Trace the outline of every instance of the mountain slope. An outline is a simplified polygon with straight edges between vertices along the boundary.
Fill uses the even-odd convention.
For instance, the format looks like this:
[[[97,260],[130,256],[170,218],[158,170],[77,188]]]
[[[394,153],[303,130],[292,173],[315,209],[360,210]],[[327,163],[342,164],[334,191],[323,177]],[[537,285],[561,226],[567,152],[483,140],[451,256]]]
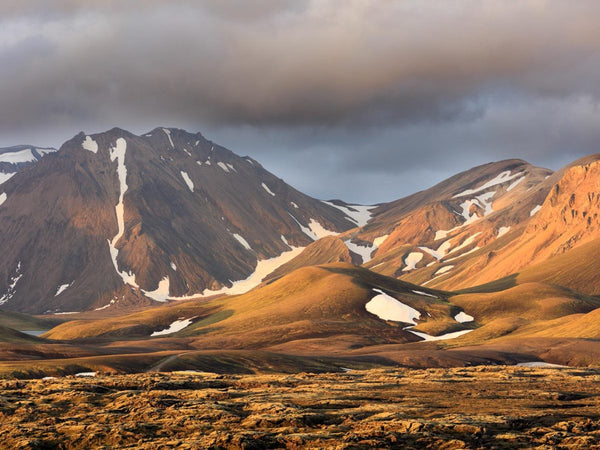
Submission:
[[[425,283],[444,271],[444,263],[463,258],[492,243],[508,232],[515,232],[527,219],[532,208],[545,197],[551,186],[546,180],[553,173],[549,170],[535,167],[521,160],[507,160],[473,168],[448,179],[429,189],[389,204],[381,205],[373,210],[373,219],[352,236],[352,243],[356,245],[371,246],[371,253],[365,262],[366,266],[381,273],[419,283]]]
[[[577,272],[588,273],[587,279],[592,285],[597,277],[590,270],[589,264],[593,264],[594,258],[587,257],[576,260],[572,257],[567,256],[570,252],[600,238],[600,163],[594,155],[573,163],[559,172],[559,177],[552,177],[542,184],[549,188],[546,197],[531,210],[529,216],[520,226],[517,233],[502,241],[481,251],[461,267],[454,268],[450,276],[440,278],[433,285],[451,289],[461,288],[489,282],[522,271],[529,275],[519,279],[535,281],[559,277],[566,287],[582,288],[581,292],[590,293],[594,291],[585,286]],[[545,278],[534,274],[538,270],[546,272]],[[569,271],[570,276],[559,276]]]
[[[117,128],[90,137],[81,133],[65,143],[59,151],[44,158],[25,172],[17,174],[0,187],[0,227],[3,231],[0,239],[0,305],[5,309],[37,313],[80,310],[148,303],[151,299],[162,301],[169,297],[181,297],[227,291],[235,280],[245,280],[256,270],[270,270],[299,253],[300,249],[321,236],[354,228],[357,224],[340,209],[302,194],[268,172],[257,162],[248,157],[242,158],[196,134],[174,129],[158,128],[142,137]]]

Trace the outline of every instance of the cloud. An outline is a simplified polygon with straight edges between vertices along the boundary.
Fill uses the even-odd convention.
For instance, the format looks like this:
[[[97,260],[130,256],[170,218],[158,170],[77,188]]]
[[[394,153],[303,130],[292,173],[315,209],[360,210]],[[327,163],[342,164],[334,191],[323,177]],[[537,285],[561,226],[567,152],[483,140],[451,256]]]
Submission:
[[[277,164],[278,154],[294,159],[315,149],[331,151],[336,165],[354,173],[383,174],[400,164],[408,170],[427,163],[427,157],[446,162],[450,153],[462,167],[476,160],[512,154],[505,146],[518,141],[522,157],[541,155],[540,161],[557,161],[573,141],[546,136],[553,133],[576,137],[578,152],[594,143],[600,85],[600,36],[597,30],[600,5],[597,1],[528,0],[517,2],[480,0],[430,1],[306,0],[208,1],[109,0],[0,2],[0,136],[4,141],[20,134],[39,139],[65,139],[83,127],[97,132],[115,125],[140,131],[162,124],[212,131],[215,136],[239,145],[235,150],[247,154],[251,150]],[[586,120],[580,125],[539,105],[585,111]],[[528,129],[543,132],[527,137]],[[249,136],[246,142],[236,140],[241,135]],[[516,123],[516,116],[529,121]]]
[[[13,104],[17,93],[28,90],[42,105],[32,104],[13,120],[2,116],[4,127],[13,127],[16,121],[41,120],[59,104],[58,113],[80,117],[82,108],[95,105],[98,117],[119,108],[131,114],[161,107],[165,113],[219,123],[270,125],[316,125],[401,123],[428,120],[451,120],[462,115],[474,97],[497,87],[558,96],[586,93],[597,97],[599,68],[597,21],[600,3],[582,1],[574,5],[556,1],[498,2],[482,1],[438,2],[391,2],[347,1],[343,6],[331,0],[300,3],[264,0],[257,2],[208,1],[198,8],[195,2],[126,2],[78,2],[65,0],[45,7],[50,16],[31,15],[32,8],[13,6],[13,17],[4,21],[25,24],[17,32],[19,40],[10,26],[3,30],[3,41],[14,41],[2,49],[1,59],[21,48],[31,39],[43,40],[56,50],[12,64],[12,70],[3,74],[2,104]]]

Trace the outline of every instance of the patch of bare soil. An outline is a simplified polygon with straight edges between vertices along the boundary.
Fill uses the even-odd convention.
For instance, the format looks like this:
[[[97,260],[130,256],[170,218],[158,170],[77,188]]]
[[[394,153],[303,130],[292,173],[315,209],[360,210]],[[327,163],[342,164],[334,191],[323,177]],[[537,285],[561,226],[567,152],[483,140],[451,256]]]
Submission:
[[[500,366],[449,369],[382,369],[333,374],[253,375],[221,375],[205,373],[151,373],[132,375],[99,376],[92,378],[67,377],[49,380],[0,380],[0,448],[320,448],[358,448],[369,447],[438,448],[600,448],[600,369],[544,369]]]

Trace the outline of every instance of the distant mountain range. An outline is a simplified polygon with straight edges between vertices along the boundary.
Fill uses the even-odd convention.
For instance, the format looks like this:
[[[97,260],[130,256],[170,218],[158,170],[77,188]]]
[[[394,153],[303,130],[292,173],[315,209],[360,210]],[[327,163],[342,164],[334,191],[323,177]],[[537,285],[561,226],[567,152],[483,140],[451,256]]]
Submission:
[[[10,179],[14,174],[28,166],[40,160],[44,155],[57,151],[53,148],[43,148],[27,145],[19,145],[0,149],[0,185]]]
[[[389,203],[368,206],[348,204],[340,200],[319,201],[296,190],[248,157],[241,157],[197,134],[171,128],[157,128],[140,137],[117,128],[95,135],[78,134],[55,151],[22,146],[0,151],[3,170],[14,171],[0,186],[0,323],[1,359],[84,357],[88,368],[103,367],[131,371],[168,366],[187,368],[199,361],[220,368],[222,349],[241,353],[230,354],[229,367],[243,367],[247,351],[257,351],[271,362],[278,355],[312,358],[310,364],[321,364],[323,355],[346,358],[344,364],[400,364],[418,367],[523,362],[539,359],[561,364],[585,364],[600,360],[598,313],[600,305],[600,219],[600,155],[587,156],[554,173],[518,159],[489,163],[458,174],[426,190]],[[156,351],[179,352],[162,361]]]
[[[0,188],[0,251],[0,306],[5,309],[34,313],[55,313],[126,307],[160,301],[245,292],[265,280],[278,278],[300,267],[331,262],[351,262],[388,276],[431,287],[447,289],[465,288],[497,280],[597,239],[597,157],[591,156],[555,173],[517,159],[478,166],[450,178],[433,187],[393,202],[371,206],[350,205],[340,201],[319,201],[297,191],[249,157],[241,157],[201,136],[177,129],[159,127],[140,137],[117,128],[95,135],[78,134],[59,149],[18,146],[0,150],[0,168],[6,176]],[[583,289],[590,294],[600,290],[600,282],[591,279]]]

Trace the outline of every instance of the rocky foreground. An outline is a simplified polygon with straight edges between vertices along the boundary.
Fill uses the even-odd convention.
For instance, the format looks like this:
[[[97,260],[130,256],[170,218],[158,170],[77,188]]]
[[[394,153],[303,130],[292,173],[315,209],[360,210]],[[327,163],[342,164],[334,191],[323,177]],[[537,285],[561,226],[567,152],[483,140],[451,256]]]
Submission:
[[[351,448],[372,447],[437,448],[600,448],[600,369],[542,369],[498,366],[469,368],[420,370],[398,369],[359,371],[346,373],[275,375],[222,375],[203,373],[158,373],[88,377],[69,377],[46,380],[0,380],[0,448],[300,448]]]

